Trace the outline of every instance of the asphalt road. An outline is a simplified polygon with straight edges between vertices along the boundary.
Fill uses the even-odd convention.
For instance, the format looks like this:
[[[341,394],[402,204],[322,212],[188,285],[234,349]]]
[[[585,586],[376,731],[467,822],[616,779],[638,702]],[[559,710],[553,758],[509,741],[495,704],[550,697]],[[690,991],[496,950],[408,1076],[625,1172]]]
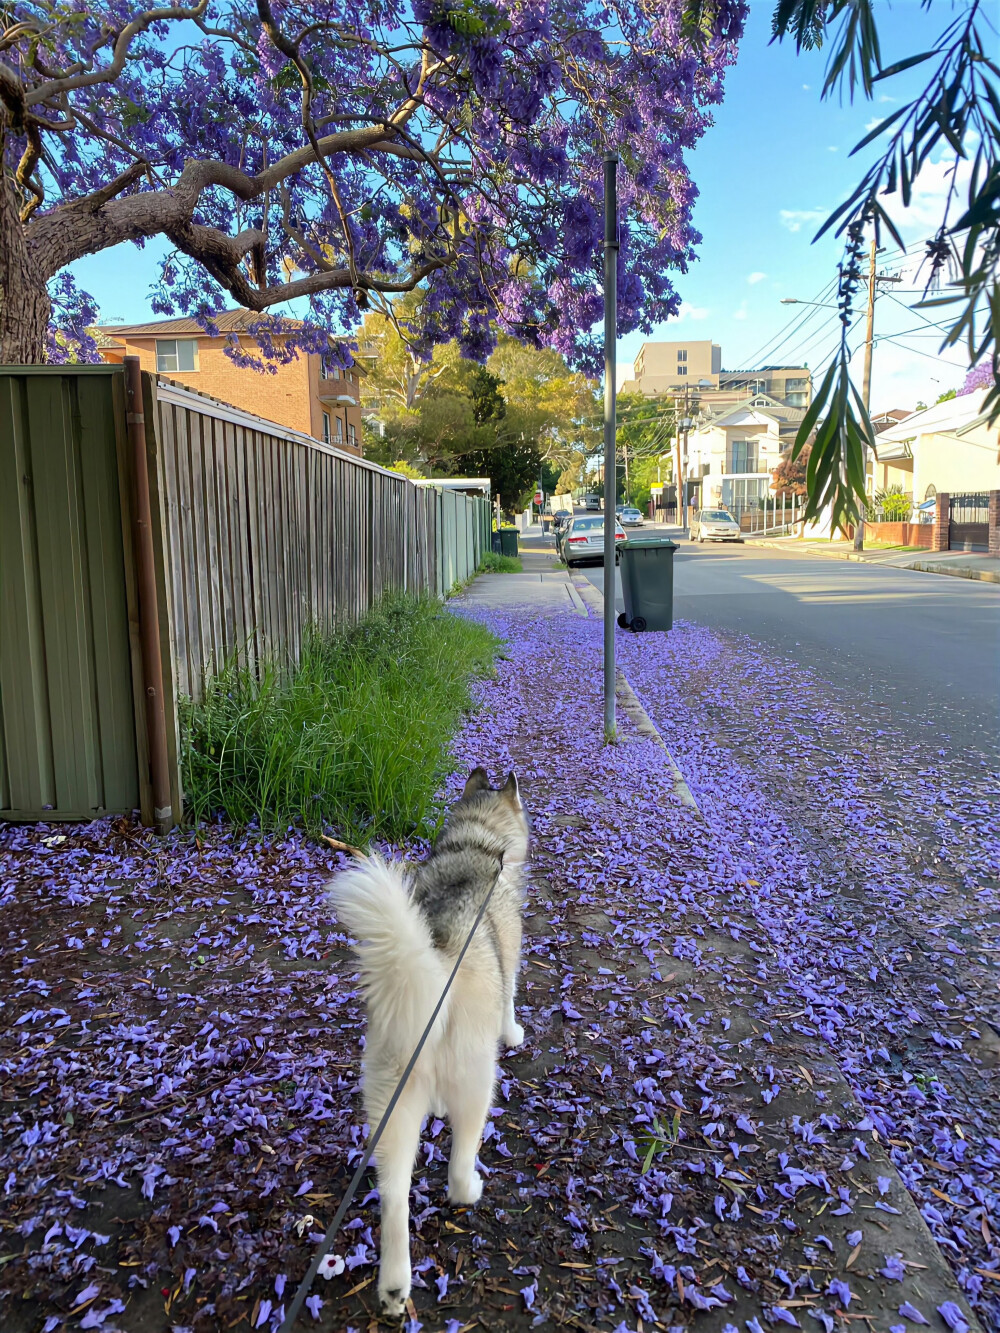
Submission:
[[[855,698],[869,720],[884,718],[897,731],[920,730],[914,734],[927,741],[927,727],[937,727],[942,748],[952,756],[969,749],[1000,757],[1000,587],[953,577],[785,553],[751,546],[694,545],[682,540],[675,556],[675,617],[722,631],[746,635],[806,667]],[[579,568],[601,591],[604,570],[598,565]],[[619,578],[618,607],[622,609]]]

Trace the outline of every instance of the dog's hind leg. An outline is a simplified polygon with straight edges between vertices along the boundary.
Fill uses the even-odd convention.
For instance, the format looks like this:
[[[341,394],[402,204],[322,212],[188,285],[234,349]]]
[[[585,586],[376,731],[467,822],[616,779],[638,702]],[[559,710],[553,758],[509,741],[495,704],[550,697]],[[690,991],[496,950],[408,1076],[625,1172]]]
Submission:
[[[455,1204],[475,1204],[482,1197],[483,1181],[475,1167],[476,1157],[492,1098],[495,1068],[495,1054],[492,1044],[489,1048],[475,1053],[463,1070],[463,1078],[447,1087],[448,1113],[452,1128],[452,1146],[449,1164],[448,1198]]]
[[[518,1048],[523,1044],[525,1035],[523,1027],[517,1021],[514,1006],[514,997],[516,982],[516,974],[512,973],[505,982],[504,991],[504,1015],[501,1033],[501,1041],[504,1046],[512,1048]]]
[[[391,1115],[375,1154],[381,1210],[381,1236],[378,1292],[385,1313],[391,1316],[401,1316],[411,1289],[408,1200],[413,1166],[419,1144],[420,1127],[426,1107],[422,1092],[413,1090],[404,1093]],[[374,1116],[369,1123],[377,1123]]]

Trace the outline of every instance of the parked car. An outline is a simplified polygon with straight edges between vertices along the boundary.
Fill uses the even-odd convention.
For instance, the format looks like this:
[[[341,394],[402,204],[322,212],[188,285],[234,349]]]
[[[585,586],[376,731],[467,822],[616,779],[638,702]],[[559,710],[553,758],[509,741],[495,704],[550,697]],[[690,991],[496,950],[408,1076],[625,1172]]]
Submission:
[[[580,516],[573,519],[562,540],[562,556],[569,568],[586,560],[597,560],[603,563],[605,544],[604,521],[603,517]],[[615,523],[615,533],[616,563],[618,558],[618,545],[625,540],[625,532],[616,518]]]
[[[623,506],[618,516],[623,527],[636,527],[644,525],[643,515],[639,509],[633,506]]]
[[[573,518],[573,514],[565,510],[559,510],[554,513],[553,518],[553,530],[555,541],[557,554],[561,554],[561,543],[567,529]]]
[[[695,513],[691,534],[691,540],[704,541],[728,540],[743,541],[740,525],[726,509],[703,509]]]
[[[583,501],[584,509],[588,512],[599,512],[602,507],[602,501],[600,496],[596,494],[586,494]]]

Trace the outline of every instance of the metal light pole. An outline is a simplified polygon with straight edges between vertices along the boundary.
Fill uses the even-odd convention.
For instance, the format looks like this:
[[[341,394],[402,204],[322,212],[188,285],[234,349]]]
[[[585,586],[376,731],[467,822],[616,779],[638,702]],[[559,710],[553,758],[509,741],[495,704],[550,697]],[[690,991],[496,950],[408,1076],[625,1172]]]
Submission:
[[[617,259],[619,251],[616,186],[618,154],[606,153],[604,160],[604,192],[605,214],[604,252],[605,344],[604,447],[604,731],[606,741],[612,741],[616,735],[615,668],[615,624],[616,618],[615,573],[616,420]]]

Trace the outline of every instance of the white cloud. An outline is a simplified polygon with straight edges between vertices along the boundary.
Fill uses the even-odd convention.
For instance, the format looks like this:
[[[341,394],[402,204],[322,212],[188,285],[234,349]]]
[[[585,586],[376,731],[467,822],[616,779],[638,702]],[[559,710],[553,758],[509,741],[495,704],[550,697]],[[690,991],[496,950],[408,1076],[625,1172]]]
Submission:
[[[801,88],[805,91],[809,91],[811,89],[811,85],[807,84],[803,84]]]
[[[748,316],[747,300],[744,300],[736,311],[733,312],[732,317],[735,320],[746,320]]]
[[[828,146],[828,151],[832,153],[838,152],[839,150],[837,146]]]
[[[870,132],[885,122],[885,117],[874,117],[866,123],[865,128],[866,132]]]
[[[896,103],[897,99],[887,94],[881,94],[878,99],[879,103],[884,104]]]
[[[695,321],[700,321],[705,319],[709,316],[710,312],[709,308],[703,307],[698,307],[687,302],[682,302],[677,316],[671,318],[670,322],[677,322],[688,319]]]
[[[760,271],[756,271],[749,274],[747,278],[747,283],[750,285],[754,285],[766,279],[767,275],[765,272]]]
[[[822,221],[827,215],[826,210],[787,210],[783,209],[778,212],[782,225],[792,232],[798,232],[805,225]]]

